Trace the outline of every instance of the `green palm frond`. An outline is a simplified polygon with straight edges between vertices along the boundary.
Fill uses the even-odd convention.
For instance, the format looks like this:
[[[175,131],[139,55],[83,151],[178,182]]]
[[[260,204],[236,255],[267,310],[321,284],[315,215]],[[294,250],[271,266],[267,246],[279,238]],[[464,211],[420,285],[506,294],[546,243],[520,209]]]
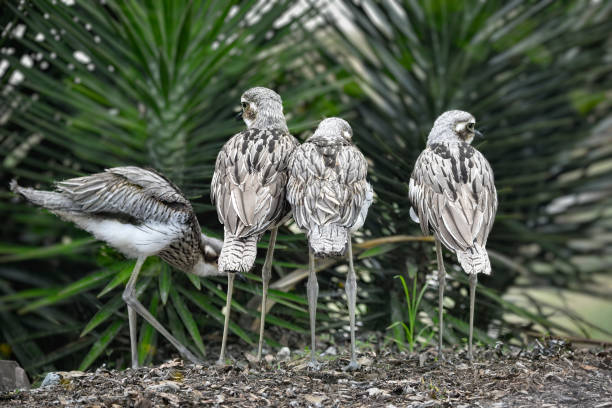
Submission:
[[[54,180],[100,171],[105,168],[127,164],[153,167],[165,173],[192,198],[203,228],[219,237],[221,228],[208,198],[216,154],[225,140],[245,126],[233,120],[241,93],[252,86],[263,85],[276,89],[284,98],[290,128],[300,132],[328,113],[327,92],[335,88],[308,65],[317,57],[312,43],[305,41],[304,22],[315,13],[308,7],[288,14],[292,1],[277,0],[272,8],[258,1],[119,1],[63,3],[35,0],[22,3],[2,3],[11,25],[1,40],[18,51],[1,56],[10,66],[2,79],[3,93],[12,103],[3,107],[4,126],[0,130],[0,153],[3,157],[0,178],[4,184],[17,175],[25,185],[39,183],[45,189]],[[133,264],[124,262],[114,250],[104,246],[100,253],[87,235],[47,213],[16,202],[9,194],[3,192],[2,213],[9,221],[0,246],[0,263],[13,265],[28,275],[30,269],[42,268],[51,279],[23,293],[17,290],[30,286],[2,275],[2,310],[22,313],[31,324],[42,324],[48,311],[62,314],[51,319],[56,325],[66,324],[70,306],[81,308],[81,320],[64,338],[81,346],[80,367],[85,369],[101,356],[116,357],[119,365],[127,362],[125,311],[119,296]],[[220,327],[218,320],[223,303],[222,279],[209,283],[172,273],[159,260],[148,260],[139,283],[140,299],[179,338],[183,338],[195,352],[206,352],[201,336],[210,327]],[[147,354],[140,359],[151,361],[158,337],[144,324],[139,349]],[[235,315],[251,313],[240,304],[260,287],[250,282],[236,298]],[[18,355],[23,365],[35,371],[55,363],[36,364],[34,351]],[[232,332],[251,344],[255,333],[243,330],[233,323]],[[286,327],[288,323],[272,314],[270,323]],[[26,31],[16,36],[14,29],[21,24]],[[49,354],[65,361],[66,353]],[[279,237],[279,249],[288,248]],[[47,343],[45,353],[55,349]],[[15,74],[23,81],[11,81]]]
[[[447,109],[464,109],[475,115],[478,128],[485,133],[485,140],[473,142],[493,165],[499,197],[499,211],[489,241],[495,273],[483,283],[501,294],[515,282],[580,288],[580,279],[588,279],[587,260],[600,258],[609,242],[599,234],[610,234],[610,212],[603,210],[612,202],[610,134],[595,136],[592,129],[610,113],[610,102],[604,96],[612,87],[612,60],[609,53],[612,5],[608,3],[510,1],[357,1],[340,1],[343,19],[336,19],[331,8],[322,14],[328,17],[332,34],[321,38],[329,59],[341,64],[354,76],[359,87],[346,88],[346,92],[361,101],[354,111],[355,140],[373,163],[369,171],[378,197],[366,224],[372,236],[421,233],[410,219],[407,196],[409,176],[436,117]],[[434,266],[431,246],[414,243],[385,253],[371,268],[381,270],[376,281],[380,289],[371,294],[372,299],[390,289],[392,276],[402,271],[407,259],[418,261],[421,272]],[[480,298],[478,323],[484,325],[500,319],[507,308]],[[456,286],[449,292],[456,304],[449,312],[463,319],[467,314],[466,301]],[[575,242],[591,240],[594,244],[582,250]],[[608,264],[600,263],[597,271],[607,271]],[[453,257],[446,263],[456,263]]]

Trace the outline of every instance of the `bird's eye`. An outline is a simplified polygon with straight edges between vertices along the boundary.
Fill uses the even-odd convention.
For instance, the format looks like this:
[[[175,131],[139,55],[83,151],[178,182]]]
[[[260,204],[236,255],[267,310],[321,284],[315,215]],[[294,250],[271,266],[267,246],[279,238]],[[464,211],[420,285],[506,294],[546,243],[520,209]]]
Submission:
[[[470,131],[473,131],[474,129],[475,124],[472,122],[468,123],[468,126],[467,126]]]
[[[248,105],[248,103],[246,102],[242,102],[241,104],[243,109],[247,109]]]

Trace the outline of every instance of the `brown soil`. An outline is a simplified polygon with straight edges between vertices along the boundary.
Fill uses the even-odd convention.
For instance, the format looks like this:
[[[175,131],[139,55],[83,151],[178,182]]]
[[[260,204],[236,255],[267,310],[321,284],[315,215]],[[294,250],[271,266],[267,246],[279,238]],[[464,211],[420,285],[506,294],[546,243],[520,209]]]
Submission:
[[[608,350],[574,349],[554,340],[543,345],[538,343],[527,351],[479,350],[472,365],[465,360],[465,353],[449,350],[446,363],[438,364],[435,350],[412,354],[364,351],[360,353],[361,370],[352,373],[341,370],[347,362],[345,356],[322,358],[323,363],[320,371],[311,371],[306,367],[307,358],[294,356],[291,361],[281,362],[269,354],[264,365],[253,364],[236,348],[228,350],[233,357],[240,356],[232,366],[217,367],[213,362],[207,366],[184,364],[179,360],[173,360],[158,366],[120,371],[101,368],[93,372],[62,373],[60,384],[26,391],[0,394],[0,406],[38,407],[51,406],[90,407],[161,407],[222,406],[245,407],[273,406],[294,407],[452,407],[612,407],[612,352]]]

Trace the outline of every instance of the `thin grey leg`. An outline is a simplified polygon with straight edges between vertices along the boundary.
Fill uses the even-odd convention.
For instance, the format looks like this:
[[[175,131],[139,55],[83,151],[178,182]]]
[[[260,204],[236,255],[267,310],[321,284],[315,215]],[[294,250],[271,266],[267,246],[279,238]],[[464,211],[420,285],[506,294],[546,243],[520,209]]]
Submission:
[[[350,363],[343,369],[351,371],[361,368],[356,359],[355,342],[355,319],[356,297],[356,288],[357,290],[356,275],[354,270],[351,237],[349,233],[348,242],[348,251],[349,271],[347,277],[345,288],[347,296],[348,306],[349,310],[350,324],[351,350]]]
[[[137,337],[137,312],[128,305],[127,307],[128,311],[129,327],[130,333],[131,355],[132,364],[132,368],[138,368],[139,364],[138,360]]]
[[[314,255],[311,249],[309,249],[309,278],[307,284],[307,294],[309,305],[310,324],[311,334],[311,359],[309,363],[309,366],[314,369],[318,369],[319,365],[316,360],[315,354],[316,344],[315,335],[316,313],[317,300],[319,288],[314,267]]]
[[[226,310],[221,350],[217,365],[221,365],[225,364],[225,354],[229,323],[231,311],[231,302],[233,290],[233,285],[235,274],[233,273],[228,273],[228,284],[226,300]]]
[[[474,315],[475,303],[475,292],[477,284],[477,275],[478,274],[474,273],[469,275],[470,295],[470,303],[469,326],[469,335],[468,354],[468,358],[471,362],[473,358],[472,348],[473,328]]]
[[[267,311],[266,306],[268,287],[271,276],[271,272],[274,249],[277,236],[278,228],[273,228],[271,231],[270,239],[265,261],[262,270],[262,281],[263,285],[262,298],[260,322],[259,345],[258,343],[257,362],[261,360],[266,313]]]
[[[437,236],[435,240],[436,245],[437,261],[438,265],[439,299],[439,341],[438,348],[439,356],[440,360],[444,360],[443,349],[443,332],[444,328],[443,323],[443,305],[445,285],[445,276],[446,274],[442,254],[442,250],[440,242]]]
[[[138,300],[135,294],[135,286],[138,275],[146,257],[139,257],[135,267],[123,293],[122,297],[128,306],[141,316],[171,343],[179,352],[183,356],[195,364],[201,363],[201,361],[165,329],[155,318]],[[130,332],[132,335],[132,328],[130,328]]]

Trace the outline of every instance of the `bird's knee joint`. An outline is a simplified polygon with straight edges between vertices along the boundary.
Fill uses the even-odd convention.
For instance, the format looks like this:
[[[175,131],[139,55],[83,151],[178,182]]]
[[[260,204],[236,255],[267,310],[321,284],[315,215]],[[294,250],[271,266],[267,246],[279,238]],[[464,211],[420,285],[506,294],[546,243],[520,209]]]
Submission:
[[[131,291],[127,291],[127,290],[123,292],[122,297],[122,298],[126,304],[131,305],[135,304],[135,300]]]

